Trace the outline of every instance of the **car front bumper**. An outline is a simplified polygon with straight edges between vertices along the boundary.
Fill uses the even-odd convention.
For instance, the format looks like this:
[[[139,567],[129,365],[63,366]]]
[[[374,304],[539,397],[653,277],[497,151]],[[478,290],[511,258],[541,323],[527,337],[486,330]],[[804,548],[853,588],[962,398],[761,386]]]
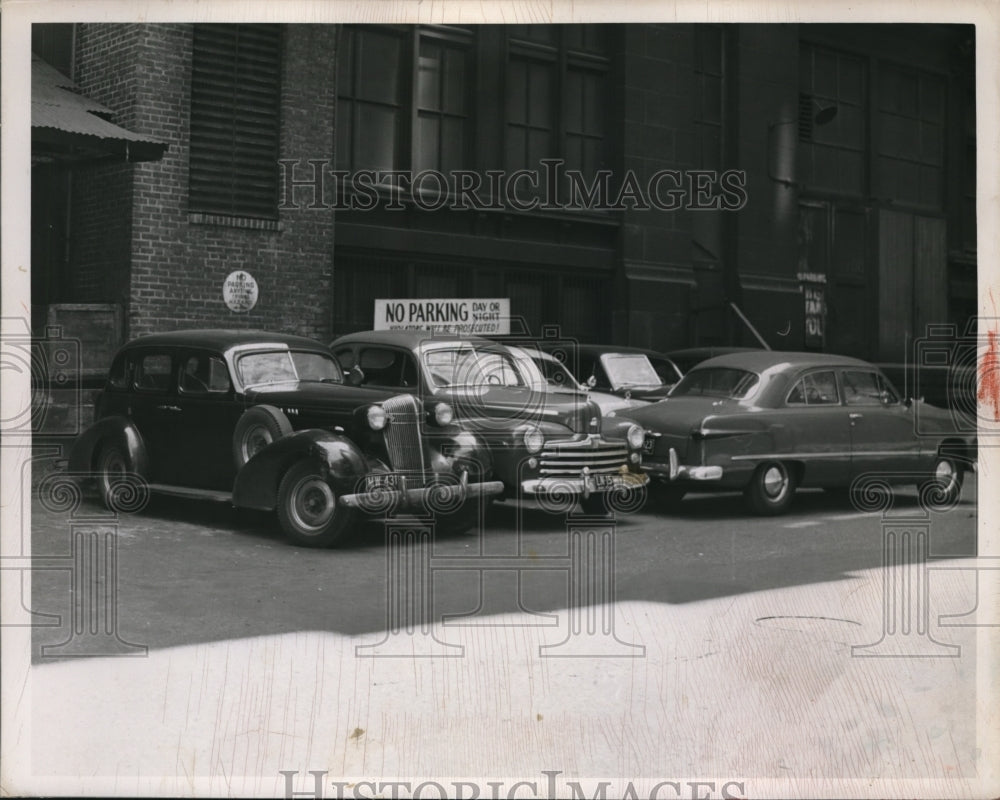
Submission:
[[[521,484],[522,492],[526,495],[578,495],[586,498],[593,494],[641,488],[649,482],[649,477],[643,473],[621,472],[612,475],[602,474],[582,474],[578,476],[568,476],[546,477],[524,480]]]
[[[380,488],[370,491],[341,495],[338,500],[345,506],[372,513],[400,507],[407,508],[425,508],[433,511],[435,507],[450,508],[459,506],[471,499],[478,497],[487,497],[501,494],[504,489],[503,483],[499,481],[468,482],[467,473],[463,473],[461,480],[453,484],[438,484],[417,488],[407,488],[405,478],[400,476],[400,486],[396,488]]]
[[[722,479],[724,471],[722,466],[680,465],[676,451],[670,447],[668,462],[656,462],[643,459],[642,466],[644,470],[655,477],[668,479],[672,481],[678,480],[703,481],[718,481]]]

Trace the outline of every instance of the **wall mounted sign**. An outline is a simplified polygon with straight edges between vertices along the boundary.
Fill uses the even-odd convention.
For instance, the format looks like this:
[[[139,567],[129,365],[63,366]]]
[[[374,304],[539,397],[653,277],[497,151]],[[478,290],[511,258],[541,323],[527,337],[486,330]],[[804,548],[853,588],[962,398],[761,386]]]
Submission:
[[[249,312],[255,306],[258,299],[258,284],[251,274],[245,271],[239,270],[229,274],[223,283],[223,298],[226,305],[230,310],[236,313],[242,313]]]
[[[510,298],[443,298],[439,299],[375,299],[374,328],[378,330],[417,330],[489,336],[510,334]]]
[[[797,277],[800,281],[805,303],[805,330],[804,343],[807,348],[823,348],[825,341],[826,297],[826,275],[819,273],[798,273]]]

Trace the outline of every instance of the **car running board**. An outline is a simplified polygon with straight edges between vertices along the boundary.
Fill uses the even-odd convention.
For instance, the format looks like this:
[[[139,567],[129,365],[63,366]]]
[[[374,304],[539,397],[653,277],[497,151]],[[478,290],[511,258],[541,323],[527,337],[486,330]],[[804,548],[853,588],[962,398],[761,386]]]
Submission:
[[[185,487],[166,484],[153,483],[149,485],[149,490],[158,494],[186,498],[208,500],[219,502],[232,503],[232,493],[216,490],[202,489]]]

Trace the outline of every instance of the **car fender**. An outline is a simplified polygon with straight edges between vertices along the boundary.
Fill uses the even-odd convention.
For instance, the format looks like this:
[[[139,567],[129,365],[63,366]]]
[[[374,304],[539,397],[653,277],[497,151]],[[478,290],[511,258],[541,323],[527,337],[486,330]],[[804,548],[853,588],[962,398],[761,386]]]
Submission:
[[[478,465],[474,475],[470,469],[470,480],[482,480],[491,475],[494,467],[492,452],[483,438],[469,431],[456,429],[436,433],[428,437],[432,451],[432,464],[435,472],[454,472],[459,475],[463,468],[468,469],[468,465]]]
[[[134,423],[125,416],[116,415],[100,419],[81,434],[71,449],[68,461],[68,471],[84,473],[93,471],[94,460],[101,445],[107,442],[117,444],[126,450],[130,460],[132,470],[137,474],[144,477],[149,476],[149,460],[147,448],[141,435]]]
[[[294,433],[273,442],[255,454],[237,474],[234,484],[232,500],[234,506],[264,510],[276,508],[278,489],[282,476],[293,463],[305,459],[315,460],[326,467],[330,484],[338,494],[355,492],[359,479],[368,473],[368,461],[356,444],[345,436],[321,429],[309,429]]]

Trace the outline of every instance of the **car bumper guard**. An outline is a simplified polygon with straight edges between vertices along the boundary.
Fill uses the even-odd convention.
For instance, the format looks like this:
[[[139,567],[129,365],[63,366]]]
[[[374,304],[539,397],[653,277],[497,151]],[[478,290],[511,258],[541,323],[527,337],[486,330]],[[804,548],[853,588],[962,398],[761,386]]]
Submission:
[[[719,466],[692,466],[680,464],[675,448],[670,448],[668,463],[654,462],[644,459],[642,465],[643,469],[654,476],[671,480],[712,481],[721,480],[723,476],[723,468]]]

